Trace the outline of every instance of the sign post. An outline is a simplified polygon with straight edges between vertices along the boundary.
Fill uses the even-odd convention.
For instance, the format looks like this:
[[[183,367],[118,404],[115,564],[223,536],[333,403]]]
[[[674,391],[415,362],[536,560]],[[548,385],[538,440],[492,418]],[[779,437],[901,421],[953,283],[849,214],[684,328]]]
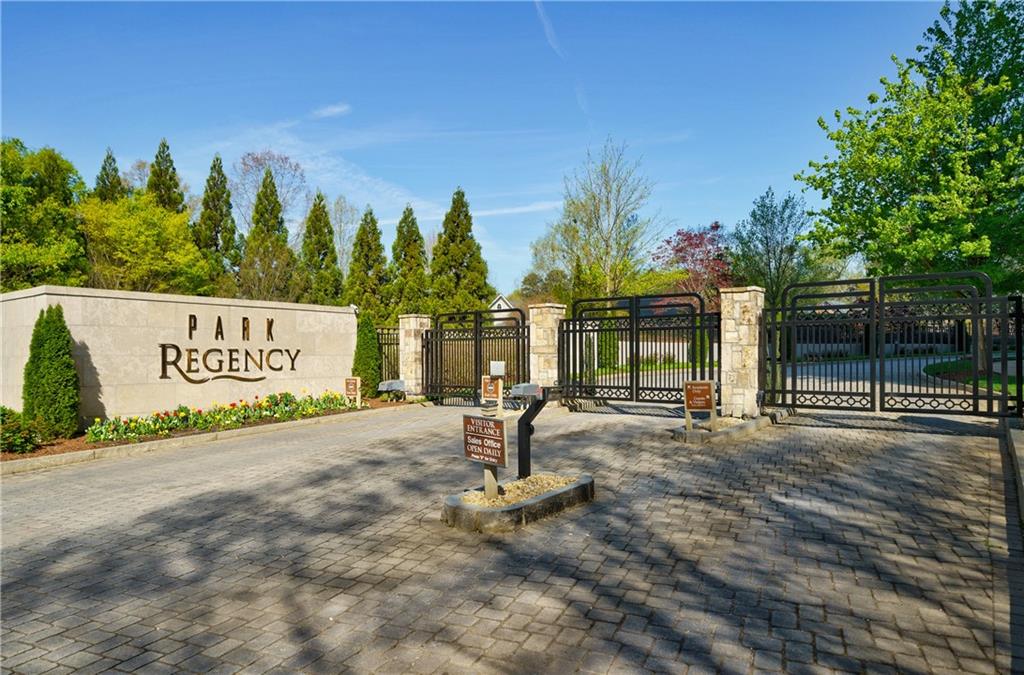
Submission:
[[[361,377],[351,377],[345,378],[344,387],[344,395],[351,400],[355,400],[357,408],[361,408]]]
[[[709,423],[711,431],[717,431],[717,415],[715,403],[715,382],[711,379],[701,381],[688,381],[684,383],[685,421],[685,427],[687,431],[693,431],[693,426],[691,412],[699,411],[711,413]]]
[[[507,467],[507,441],[504,420],[489,417],[464,415],[463,421],[464,441],[464,453],[467,460],[484,463],[484,477],[485,497],[490,498],[498,498],[497,466]]]

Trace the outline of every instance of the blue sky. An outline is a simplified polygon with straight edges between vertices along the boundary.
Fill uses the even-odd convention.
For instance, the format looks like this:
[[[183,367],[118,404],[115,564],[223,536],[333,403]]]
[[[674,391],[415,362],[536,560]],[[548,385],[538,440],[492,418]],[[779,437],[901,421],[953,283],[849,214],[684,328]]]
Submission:
[[[168,138],[178,170],[194,191],[201,191],[213,154],[219,151],[229,167],[245,151],[270,148],[301,161],[312,187],[375,207],[389,247],[402,207],[411,202],[424,232],[438,228],[456,185],[465,188],[494,285],[510,292],[530,264],[529,245],[558,214],[563,177],[608,137],[627,143],[657,187],[651,207],[678,228],[719,220],[730,226],[747,214],[751,201],[771,184],[779,192],[800,189],[791,176],[830,149],[815,120],[837,108],[862,105],[882,75],[892,75],[891,53],[909,57],[939,10],[933,3],[443,4],[292,4],[194,3],[28,4],[2,3],[2,134],[19,137],[31,147],[50,145],[65,153],[91,185],[109,145],[124,169],[136,158],[151,159],[161,137]]]

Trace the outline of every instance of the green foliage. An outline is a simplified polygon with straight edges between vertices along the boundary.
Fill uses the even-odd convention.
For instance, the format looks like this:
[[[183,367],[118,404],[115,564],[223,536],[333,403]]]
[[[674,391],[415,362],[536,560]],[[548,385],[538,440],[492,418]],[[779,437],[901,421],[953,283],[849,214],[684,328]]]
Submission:
[[[85,190],[83,182],[71,163],[50,147],[30,152],[19,139],[4,139],[0,145],[0,221],[2,228],[0,235],[0,291],[10,291],[45,284],[80,286],[86,282],[87,272],[85,244],[75,206]]]
[[[981,80],[986,84],[999,84],[1005,77],[1010,86],[1005,89],[992,89],[976,98],[972,118],[975,127],[981,129],[994,125],[1002,126],[1006,134],[1012,137],[1024,131],[1024,117],[1021,113],[1024,102],[1024,51],[1021,47],[1021,37],[1024,33],[1024,2],[1017,0],[998,2],[987,0],[958,3],[955,10],[947,0],[940,11],[940,18],[924,32],[927,44],[916,47],[921,56],[918,61],[934,79],[941,76],[950,60],[967,81]]]
[[[353,304],[359,309],[361,317],[370,317],[375,324],[382,323],[389,315],[385,294],[388,286],[388,270],[378,222],[371,208],[367,207],[355,236],[346,286],[346,304]]]
[[[811,218],[807,213],[804,200],[790,193],[779,200],[770,186],[767,191],[756,199],[748,217],[737,225],[733,232],[729,255],[734,281],[738,285],[755,285],[765,288],[765,306],[775,308],[781,307],[783,290],[790,284],[840,277],[844,266],[836,260],[825,255],[802,239],[811,227]]]
[[[45,436],[71,437],[79,428],[78,414],[80,398],[79,379],[72,353],[73,341],[60,305],[51,305],[41,312],[35,324],[30,344],[29,357],[24,370],[23,389],[23,416],[29,420],[36,420]]]
[[[533,270],[543,275],[555,268],[571,273],[572,294],[575,298],[620,295],[650,268],[652,248],[658,237],[659,223],[656,217],[645,215],[654,186],[641,172],[640,162],[627,159],[625,145],[616,145],[609,138],[598,155],[589,152],[582,168],[565,177],[564,203],[561,217],[549,226],[547,232],[532,244]]]
[[[424,241],[411,207],[407,205],[397,225],[396,237],[392,249],[392,265],[391,286],[388,293],[390,310],[385,321],[388,325],[395,323],[400,314],[424,313],[428,289],[427,260]]]
[[[366,314],[360,313],[357,331],[357,339],[352,371],[353,377],[361,377],[361,392],[363,398],[375,397],[381,378],[381,368],[379,342],[373,318]]]
[[[1008,79],[997,85],[967,80],[951,62],[937,75],[917,64],[904,65],[897,61],[897,79],[883,79],[884,96],[870,95],[868,110],[848,109],[845,117],[836,110],[834,128],[821,119],[818,123],[835,145],[835,156],[811,164],[797,179],[820,191],[827,204],[819,210],[810,238],[836,256],[862,254],[869,274],[892,274],[980,269],[989,272],[1000,289],[1019,285],[1019,272],[1007,269],[1002,260],[1019,261],[1024,257],[1024,221],[1021,196],[1024,192],[1024,138],[1008,136],[998,125],[979,129],[973,120],[977,99],[986,99],[1011,86]]]
[[[236,285],[235,279],[242,257],[242,240],[238,233],[232,212],[231,194],[220,156],[215,154],[207,180],[202,201],[202,210],[198,219],[192,227],[193,240],[206,261],[210,274],[210,282],[219,295],[232,296]]]
[[[460,187],[454,192],[450,208],[444,219],[441,232],[433,251],[431,262],[429,308],[434,314],[469,311],[486,308],[496,292],[487,280],[488,272],[487,265],[482,256],[480,246],[472,234],[472,217],[463,191]]]
[[[90,283],[93,287],[161,293],[207,294],[211,291],[211,274],[206,261],[194,244],[189,228],[187,214],[168,211],[157,204],[153,195],[148,192],[112,202],[104,202],[95,197],[86,198],[80,206],[82,225],[88,239],[88,253],[90,264]]]
[[[176,213],[182,213],[185,207],[184,196],[180,183],[166,139],[162,139],[159,145],[154,160],[151,164],[146,188],[146,192],[154,196],[156,203],[163,208]]]
[[[21,414],[7,407],[0,406],[0,452],[9,453],[28,453],[34,451],[42,442],[37,426],[33,421],[25,419]]]
[[[183,406],[146,417],[114,418],[104,421],[97,419],[86,431],[86,440],[92,442],[128,440],[135,441],[148,437],[168,436],[177,433],[194,430],[207,431],[237,428],[254,422],[285,421],[311,417],[354,409],[356,403],[338,392],[328,391],[323,394],[297,397],[290,393],[271,394],[265,398],[255,397],[253,401],[242,400],[205,409]]]
[[[298,271],[298,260],[288,244],[287,233],[282,213],[282,208],[271,171],[268,167],[264,172],[262,183],[255,200],[251,229],[245,243],[245,250],[239,273],[239,290],[242,297],[259,300],[293,301],[302,295],[305,289]]]
[[[327,207],[326,199],[322,192],[318,191],[306,219],[302,245],[302,267],[309,280],[309,286],[303,297],[303,302],[325,305],[338,305],[342,303],[343,293],[343,278],[334,244],[334,233]]]
[[[618,333],[613,330],[602,330],[598,335],[597,355],[598,359],[597,364],[599,368],[613,368],[619,365],[619,338]]]
[[[115,201],[128,195],[128,190],[120,175],[117,163],[112,151],[108,146],[100,171],[97,175],[93,195],[103,201]]]

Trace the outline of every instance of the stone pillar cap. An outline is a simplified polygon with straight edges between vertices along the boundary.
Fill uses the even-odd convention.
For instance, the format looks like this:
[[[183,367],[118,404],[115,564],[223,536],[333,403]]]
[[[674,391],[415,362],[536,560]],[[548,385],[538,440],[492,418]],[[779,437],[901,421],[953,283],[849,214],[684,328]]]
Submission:
[[[399,315],[398,319],[409,318],[423,318],[432,319],[434,316],[427,314],[402,314],[404,315]]]
[[[723,288],[719,289],[719,293],[738,293],[743,292],[754,291],[765,292],[765,289],[763,287],[755,286],[744,286],[740,287],[735,287]]]
[[[559,303],[540,303],[538,304],[532,304],[528,306],[529,309],[540,308],[556,308],[565,309],[567,305]]]

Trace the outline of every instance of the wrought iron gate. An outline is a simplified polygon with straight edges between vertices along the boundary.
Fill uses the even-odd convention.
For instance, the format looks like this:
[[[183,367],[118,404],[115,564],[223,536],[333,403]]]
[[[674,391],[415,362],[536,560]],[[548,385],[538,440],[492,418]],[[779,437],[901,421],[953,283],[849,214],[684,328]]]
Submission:
[[[914,275],[794,284],[784,290],[782,308],[765,309],[762,334],[762,388],[764,403],[794,407],[857,410],[908,411],[996,416],[1022,414],[1022,301],[1020,297],[995,297],[989,277],[976,271],[944,275]]]
[[[706,311],[703,299],[697,294],[684,293],[667,295],[597,298],[573,302],[572,318],[561,320],[559,327],[558,362],[559,378],[565,399],[679,403],[683,401],[683,383],[687,380],[717,379],[720,372],[719,335],[720,314]]]
[[[378,341],[378,350],[381,367],[381,380],[394,380],[400,378],[399,355],[399,329],[395,327],[381,327],[376,329]]]
[[[506,391],[516,384],[529,382],[529,328],[521,309],[505,309],[446,314],[435,317],[433,328],[425,331],[423,340],[425,389],[428,396],[436,399],[457,398],[477,400],[482,376],[489,373],[489,362],[502,360],[505,364],[504,384]]]

